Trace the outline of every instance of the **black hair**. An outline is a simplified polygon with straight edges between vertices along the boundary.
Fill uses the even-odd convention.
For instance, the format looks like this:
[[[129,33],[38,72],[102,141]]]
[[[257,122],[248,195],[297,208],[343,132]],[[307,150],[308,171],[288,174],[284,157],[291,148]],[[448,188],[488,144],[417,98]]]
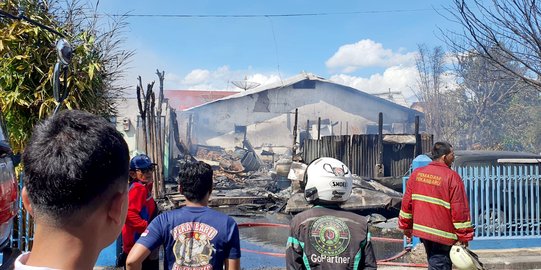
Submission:
[[[450,154],[452,149],[452,145],[450,143],[446,142],[436,142],[433,147],[431,154],[432,155],[432,159],[434,160],[438,159],[444,155]]]
[[[23,154],[24,172],[23,180],[29,196],[35,215],[39,218],[43,217],[54,224],[62,226],[85,216],[87,211],[93,211],[115,193],[126,189],[128,181],[129,157],[128,146],[120,133],[104,118],[85,112],[73,110],[65,110],[37,125],[34,129],[32,136]]]
[[[213,171],[210,165],[200,161],[196,162],[187,162],[180,168],[179,177],[179,184],[186,199],[193,202],[202,202],[206,195],[212,190],[213,180]]]

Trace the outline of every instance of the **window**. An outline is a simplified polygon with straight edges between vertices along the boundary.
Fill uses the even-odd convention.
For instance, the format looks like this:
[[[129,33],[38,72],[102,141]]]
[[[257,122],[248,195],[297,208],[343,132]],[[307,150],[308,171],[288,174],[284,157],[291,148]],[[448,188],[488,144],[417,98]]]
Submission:
[[[243,134],[246,133],[247,128],[246,127],[246,126],[239,125],[235,125],[235,130],[234,128],[235,133],[239,133]]]
[[[293,85],[293,89],[315,89],[315,87],[316,81],[312,80],[310,80],[306,79],[306,80],[301,81],[294,84]]]

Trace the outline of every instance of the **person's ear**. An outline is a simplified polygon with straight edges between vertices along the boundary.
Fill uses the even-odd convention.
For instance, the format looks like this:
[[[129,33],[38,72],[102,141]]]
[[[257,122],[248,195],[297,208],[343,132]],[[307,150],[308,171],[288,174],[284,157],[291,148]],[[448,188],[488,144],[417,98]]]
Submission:
[[[115,193],[110,202],[107,211],[107,215],[109,219],[110,219],[116,224],[124,223],[125,222],[126,216],[125,216],[127,211],[124,211],[124,208],[127,208],[127,202],[128,204],[127,195],[128,197],[127,191],[123,191],[125,192],[119,192]]]
[[[28,192],[26,188],[27,187],[23,187],[21,194],[22,201],[25,209],[26,209],[30,215],[34,216],[33,214],[33,210],[32,205],[30,201]]]

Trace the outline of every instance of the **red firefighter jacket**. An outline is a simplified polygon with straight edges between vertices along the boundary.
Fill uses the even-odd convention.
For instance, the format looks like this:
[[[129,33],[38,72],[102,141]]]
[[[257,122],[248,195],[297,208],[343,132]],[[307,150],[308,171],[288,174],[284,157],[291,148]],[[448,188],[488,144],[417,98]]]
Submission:
[[[406,184],[406,190],[402,202],[401,210],[399,216],[399,229],[413,229],[413,235],[428,240],[446,245],[453,245],[456,241],[467,242],[473,240],[473,228],[471,223],[468,202],[463,182],[459,175],[442,162],[432,162],[428,165],[414,170]]]

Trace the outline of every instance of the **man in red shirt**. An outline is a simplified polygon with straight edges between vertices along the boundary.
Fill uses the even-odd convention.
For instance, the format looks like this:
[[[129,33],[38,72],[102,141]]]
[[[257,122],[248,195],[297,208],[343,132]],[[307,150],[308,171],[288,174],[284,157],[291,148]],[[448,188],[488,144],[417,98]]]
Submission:
[[[122,253],[120,259],[120,265],[124,266],[128,254],[137,240],[146,229],[151,220],[157,215],[157,211],[156,204],[152,196],[153,176],[153,171],[156,164],[151,162],[150,158],[147,155],[141,154],[132,158],[130,162],[130,171],[128,211],[125,224],[122,230]],[[143,263],[143,269],[158,269],[159,263],[157,256],[151,256]]]
[[[458,242],[466,246],[473,238],[473,228],[470,218],[470,212],[463,182],[459,175],[450,168],[454,160],[454,153],[451,145],[446,142],[436,142],[432,150],[432,162],[426,166],[414,170],[406,185],[406,191],[403,198],[401,210],[399,216],[399,228],[403,230],[406,236],[411,239],[412,235],[420,238],[425,247],[428,259],[429,269],[452,270],[452,264],[448,253],[453,245]]]

